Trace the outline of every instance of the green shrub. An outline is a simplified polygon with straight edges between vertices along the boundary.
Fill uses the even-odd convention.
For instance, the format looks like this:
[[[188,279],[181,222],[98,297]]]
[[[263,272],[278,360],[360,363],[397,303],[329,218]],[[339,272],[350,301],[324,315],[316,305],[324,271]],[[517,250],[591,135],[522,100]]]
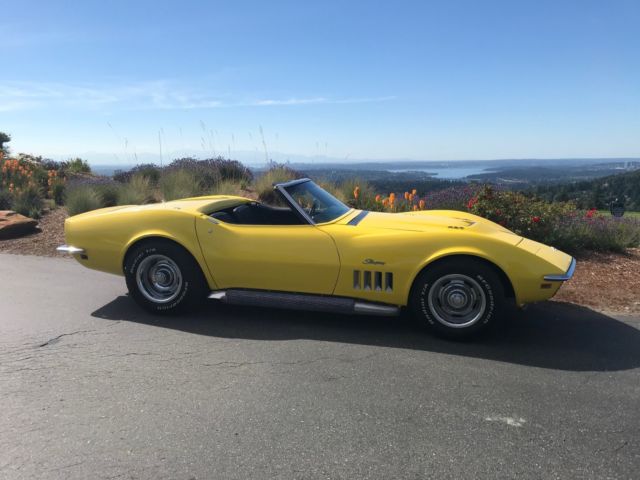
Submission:
[[[160,177],[159,186],[160,193],[162,198],[167,201],[201,195],[203,191],[202,184],[195,174],[188,170],[184,169],[166,172]]]
[[[153,188],[149,178],[141,174],[134,174],[127,183],[122,184],[118,189],[118,205],[139,205],[156,201]]]
[[[57,181],[52,182],[50,189],[52,199],[53,199],[56,205],[63,205],[64,202],[65,186],[64,182],[60,180],[55,180]]]
[[[102,207],[101,199],[95,187],[89,186],[79,186],[74,188],[68,189],[65,195],[65,202],[69,215],[75,215],[100,208]]]
[[[496,191],[492,186],[484,186],[476,195],[469,200],[467,207],[473,213],[488,219],[505,227],[516,233],[538,241],[544,241],[552,235],[559,221],[576,210],[574,204],[567,202],[558,202],[550,203],[539,199],[527,197],[518,192],[508,191]]]
[[[228,160],[221,157],[199,160],[189,157],[174,160],[169,166],[165,167],[165,172],[171,172],[181,170],[189,171],[199,179],[203,188],[209,190],[222,181],[243,181],[249,183],[253,178],[251,171],[240,162],[233,160]]]
[[[336,198],[345,204],[349,203],[350,198],[345,192],[341,186],[329,181],[315,181],[318,185]]]
[[[219,182],[212,190],[206,192],[206,194],[221,195],[227,195],[242,196],[245,189],[243,182],[228,180]]]
[[[640,220],[633,218],[616,218],[600,215],[593,210],[585,211],[577,210],[572,214],[559,220],[549,236],[545,239],[546,243],[569,253],[579,254],[585,251],[604,251],[623,252],[628,248],[640,246]]]
[[[102,207],[110,207],[118,205],[119,198],[121,185],[114,183],[108,183],[104,184],[95,186],[96,192],[99,196],[101,203]]]
[[[283,164],[277,164],[273,163],[268,170],[258,177],[255,182],[255,191],[261,201],[268,203],[280,203],[280,197],[274,192],[273,185],[277,183],[287,182],[288,181],[304,177],[301,173]]]
[[[341,193],[342,197],[335,196],[340,199],[346,199],[345,203],[355,208],[373,211],[379,211],[383,209],[382,204],[375,201],[376,195],[373,186],[366,181],[358,178],[350,178],[341,182],[338,188]]]
[[[114,172],[113,179],[118,182],[127,184],[133,175],[140,175],[149,179],[151,185],[157,185],[160,178],[160,168],[154,164],[139,164],[127,171],[117,170]]]
[[[0,189],[0,210],[11,210],[11,209],[13,205],[13,195],[11,194],[6,190],[4,190]]]
[[[586,211],[576,209],[574,204],[569,202],[546,202],[539,199],[526,197],[520,193],[508,191],[497,191],[490,187],[485,186],[473,197],[469,200],[467,207],[471,212],[500,224],[520,235],[555,247],[568,253],[577,254],[586,251],[607,251],[622,252],[627,248],[640,246],[640,220],[632,218],[617,219],[600,215],[594,209]]]
[[[80,158],[74,158],[76,159],[71,159],[62,163],[62,170],[67,174],[74,175],[83,174],[87,174],[91,173],[91,169],[87,161]]]
[[[43,197],[41,189],[34,185],[28,185],[14,195],[13,209],[18,213],[36,219],[40,218],[42,216],[43,204]]]

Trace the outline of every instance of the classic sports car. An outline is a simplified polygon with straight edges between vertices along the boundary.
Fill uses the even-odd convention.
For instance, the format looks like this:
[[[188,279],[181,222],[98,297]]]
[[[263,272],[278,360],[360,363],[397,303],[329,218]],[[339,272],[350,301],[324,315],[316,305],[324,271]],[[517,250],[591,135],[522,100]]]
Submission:
[[[149,205],[105,208],[67,218],[65,225],[66,246],[58,247],[89,268],[125,276],[130,295],[143,307],[155,313],[177,312],[202,302],[206,297],[234,304],[375,315],[395,315],[405,306],[423,323],[439,333],[455,337],[477,333],[497,320],[509,300],[517,305],[549,299],[573,273],[576,261],[565,253],[517,235],[481,217],[458,211],[416,211],[408,213],[381,213],[351,209],[307,178],[273,186],[281,204],[274,206],[235,196],[207,196]]]

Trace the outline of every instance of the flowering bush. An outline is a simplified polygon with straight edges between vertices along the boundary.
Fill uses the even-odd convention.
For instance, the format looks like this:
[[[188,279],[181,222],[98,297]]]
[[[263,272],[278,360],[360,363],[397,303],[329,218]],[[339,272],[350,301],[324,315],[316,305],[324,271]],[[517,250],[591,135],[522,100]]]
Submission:
[[[508,191],[496,191],[492,186],[484,186],[468,201],[467,207],[470,212],[488,219],[503,226],[516,233],[538,241],[543,241],[549,237],[557,226],[559,220],[576,211],[574,204],[566,202],[557,202],[551,203],[533,198],[529,198],[518,192]]]
[[[365,193],[357,184],[354,188],[349,204],[356,208],[378,211],[395,212],[403,212],[415,210],[440,209],[463,210],[488,219],[518,234],[574,254],[586,250],[623,252],[626,248],[640,246],[640,220],[633,218],[616,219],[598,214],[597,209],[578,210],[572,202],[548,202],[505,189],[471,184],[463,187],[455,187],[431,193],[421,198],[416,190],[399,195],[392,193],[385,195]]]
[[[19,213],[36,218],[41,215],[44,198],[53,199],[57,204],[62,204],[65,179],[59,176],[58,170],[51,168],[47,169],[39,162],[29,157],[21,156],[17,158],[5,158],[4,152],[0,152],[0,197],[2,197],[2,208],[13,209]]]

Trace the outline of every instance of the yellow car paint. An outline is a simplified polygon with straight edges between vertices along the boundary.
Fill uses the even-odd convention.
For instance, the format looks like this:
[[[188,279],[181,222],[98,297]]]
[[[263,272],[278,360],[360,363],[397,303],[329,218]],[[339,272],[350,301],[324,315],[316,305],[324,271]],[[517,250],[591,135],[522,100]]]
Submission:
[[[208,217],[215,211],[252,201],[246,198],[227,196],[208,196],[150,205],[105,208],[68,218],[65,224],[65,237],[67,244],[82,248],[86,253],[73,256],[86,267],[123,276],[124,257],[131,246],[146,238],[161,237],[175,241],[191,253],[200,266],[211,289],[245,288],[334,295],[404,306],[408,304],[412,284],[419,273],[434,262],[453,255],[467,255],[483,259],[501,269],[512,288],[518,305],[544,300],[553,296],[563,282],[545,282],[543,276],[565,274],[572,260],[570,256],[552,248],[523,238],[488,220],[460,211],[427,211],[404,213],[369,212],[356,226],[348,223],[361,212],[355,209],[332,222],[316,225],[246,225],[230,224]],[[367,278],[371,286],[364,285]]]

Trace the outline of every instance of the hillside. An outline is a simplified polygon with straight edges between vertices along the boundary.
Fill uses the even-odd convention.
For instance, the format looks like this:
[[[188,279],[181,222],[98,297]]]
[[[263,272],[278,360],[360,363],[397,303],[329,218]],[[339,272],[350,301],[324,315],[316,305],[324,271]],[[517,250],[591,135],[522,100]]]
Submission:
[[[608,209],[611,201],[617,198],[624,201],[625,209],[633,211],[640,211],[640,170],[633,171],[591,180],[552,185],[541,185],[530,190],[535,194],[549,201],[563,201],[572,200],[576,202],[580,208],[589,208]]]

